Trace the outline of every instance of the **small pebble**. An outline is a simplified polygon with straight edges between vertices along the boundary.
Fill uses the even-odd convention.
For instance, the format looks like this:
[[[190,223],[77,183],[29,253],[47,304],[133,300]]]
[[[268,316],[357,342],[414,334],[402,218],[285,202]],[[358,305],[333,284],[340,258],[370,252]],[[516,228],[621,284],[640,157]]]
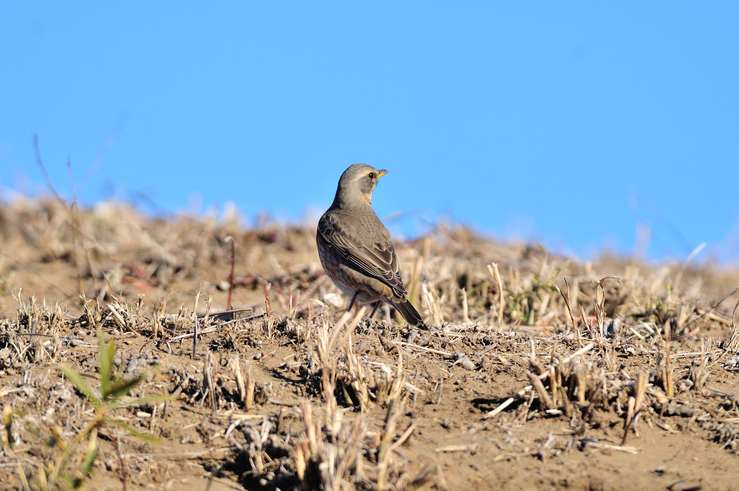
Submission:
[[[456,362],[464,368],[468,370],[476,370],[476,365],[463,353],[456,353]]]

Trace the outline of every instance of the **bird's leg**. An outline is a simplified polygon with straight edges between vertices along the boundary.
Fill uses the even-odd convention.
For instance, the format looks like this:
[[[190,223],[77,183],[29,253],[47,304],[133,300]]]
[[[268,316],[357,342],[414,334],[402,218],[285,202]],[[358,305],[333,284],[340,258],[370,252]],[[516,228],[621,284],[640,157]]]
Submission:
[[[374,303],[374,306],[370,314],[369,318],[371,319],[375,316],[374,315],[382,302],[378,300],[378,301]]]
[[[347,312],[351,311],[357,297],[359,293],[359,290],[357,290],[354,294],[347,309]]]

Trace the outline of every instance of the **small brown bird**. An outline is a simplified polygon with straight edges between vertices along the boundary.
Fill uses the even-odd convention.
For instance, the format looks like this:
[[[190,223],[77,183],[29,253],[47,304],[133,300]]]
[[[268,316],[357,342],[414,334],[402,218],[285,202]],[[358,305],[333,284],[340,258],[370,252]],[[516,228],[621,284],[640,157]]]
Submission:
[[[321,262],[326,273],[341,290],[351,298],[349,310],[356,302],[374,305],[372,315],[382,301],[389,303],[412,325],[425,327],[422,317],[408,299],[406,290],[400,277],[397,256],[388,232],[371,207],[372,194],[379,178],[388,172],[365,164],[353,164],[344,171],[340,178],[333,203],[319,220],[316,239]]]

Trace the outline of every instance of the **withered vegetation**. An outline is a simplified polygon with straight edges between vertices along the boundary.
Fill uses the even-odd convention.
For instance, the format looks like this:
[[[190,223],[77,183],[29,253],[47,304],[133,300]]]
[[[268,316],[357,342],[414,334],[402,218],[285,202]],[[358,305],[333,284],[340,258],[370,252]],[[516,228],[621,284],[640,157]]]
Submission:
[[[440,226],[424,238],[397,245],[408,290],[431,326],[427,331],[408,327],[386,307],[369,319],[366,309],[345,312],[336,290],[321,271],[310,227],[286,226],[264,220],[254,227],[244,227],[234,218],[183,217],[149,218],[122,204],[106,203],[82,210],[58,200],[18,200],[0,206],[0,401],[3,411],[0,481],[11,489],[305,489],[622,488],[731,489],[739,476],[739,272],[707,265],[669,264],[654,266],[612,256],[583,264],[550,254],[538,245],[502,245],[462,228]]]

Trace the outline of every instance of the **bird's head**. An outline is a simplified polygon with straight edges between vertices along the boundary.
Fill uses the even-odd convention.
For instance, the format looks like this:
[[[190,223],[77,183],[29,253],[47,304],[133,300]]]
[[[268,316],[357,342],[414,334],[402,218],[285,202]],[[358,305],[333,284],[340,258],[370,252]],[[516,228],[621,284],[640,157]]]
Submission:
[[[370,205],[372,200],[372,194],[379,179],[389,172],[385,169],[378,169],[372,166],[365,164],[352,164],[342,173],[338,185],[336,195],[334,202],[334,206],[345,207],[349,207],[363,204]]]

